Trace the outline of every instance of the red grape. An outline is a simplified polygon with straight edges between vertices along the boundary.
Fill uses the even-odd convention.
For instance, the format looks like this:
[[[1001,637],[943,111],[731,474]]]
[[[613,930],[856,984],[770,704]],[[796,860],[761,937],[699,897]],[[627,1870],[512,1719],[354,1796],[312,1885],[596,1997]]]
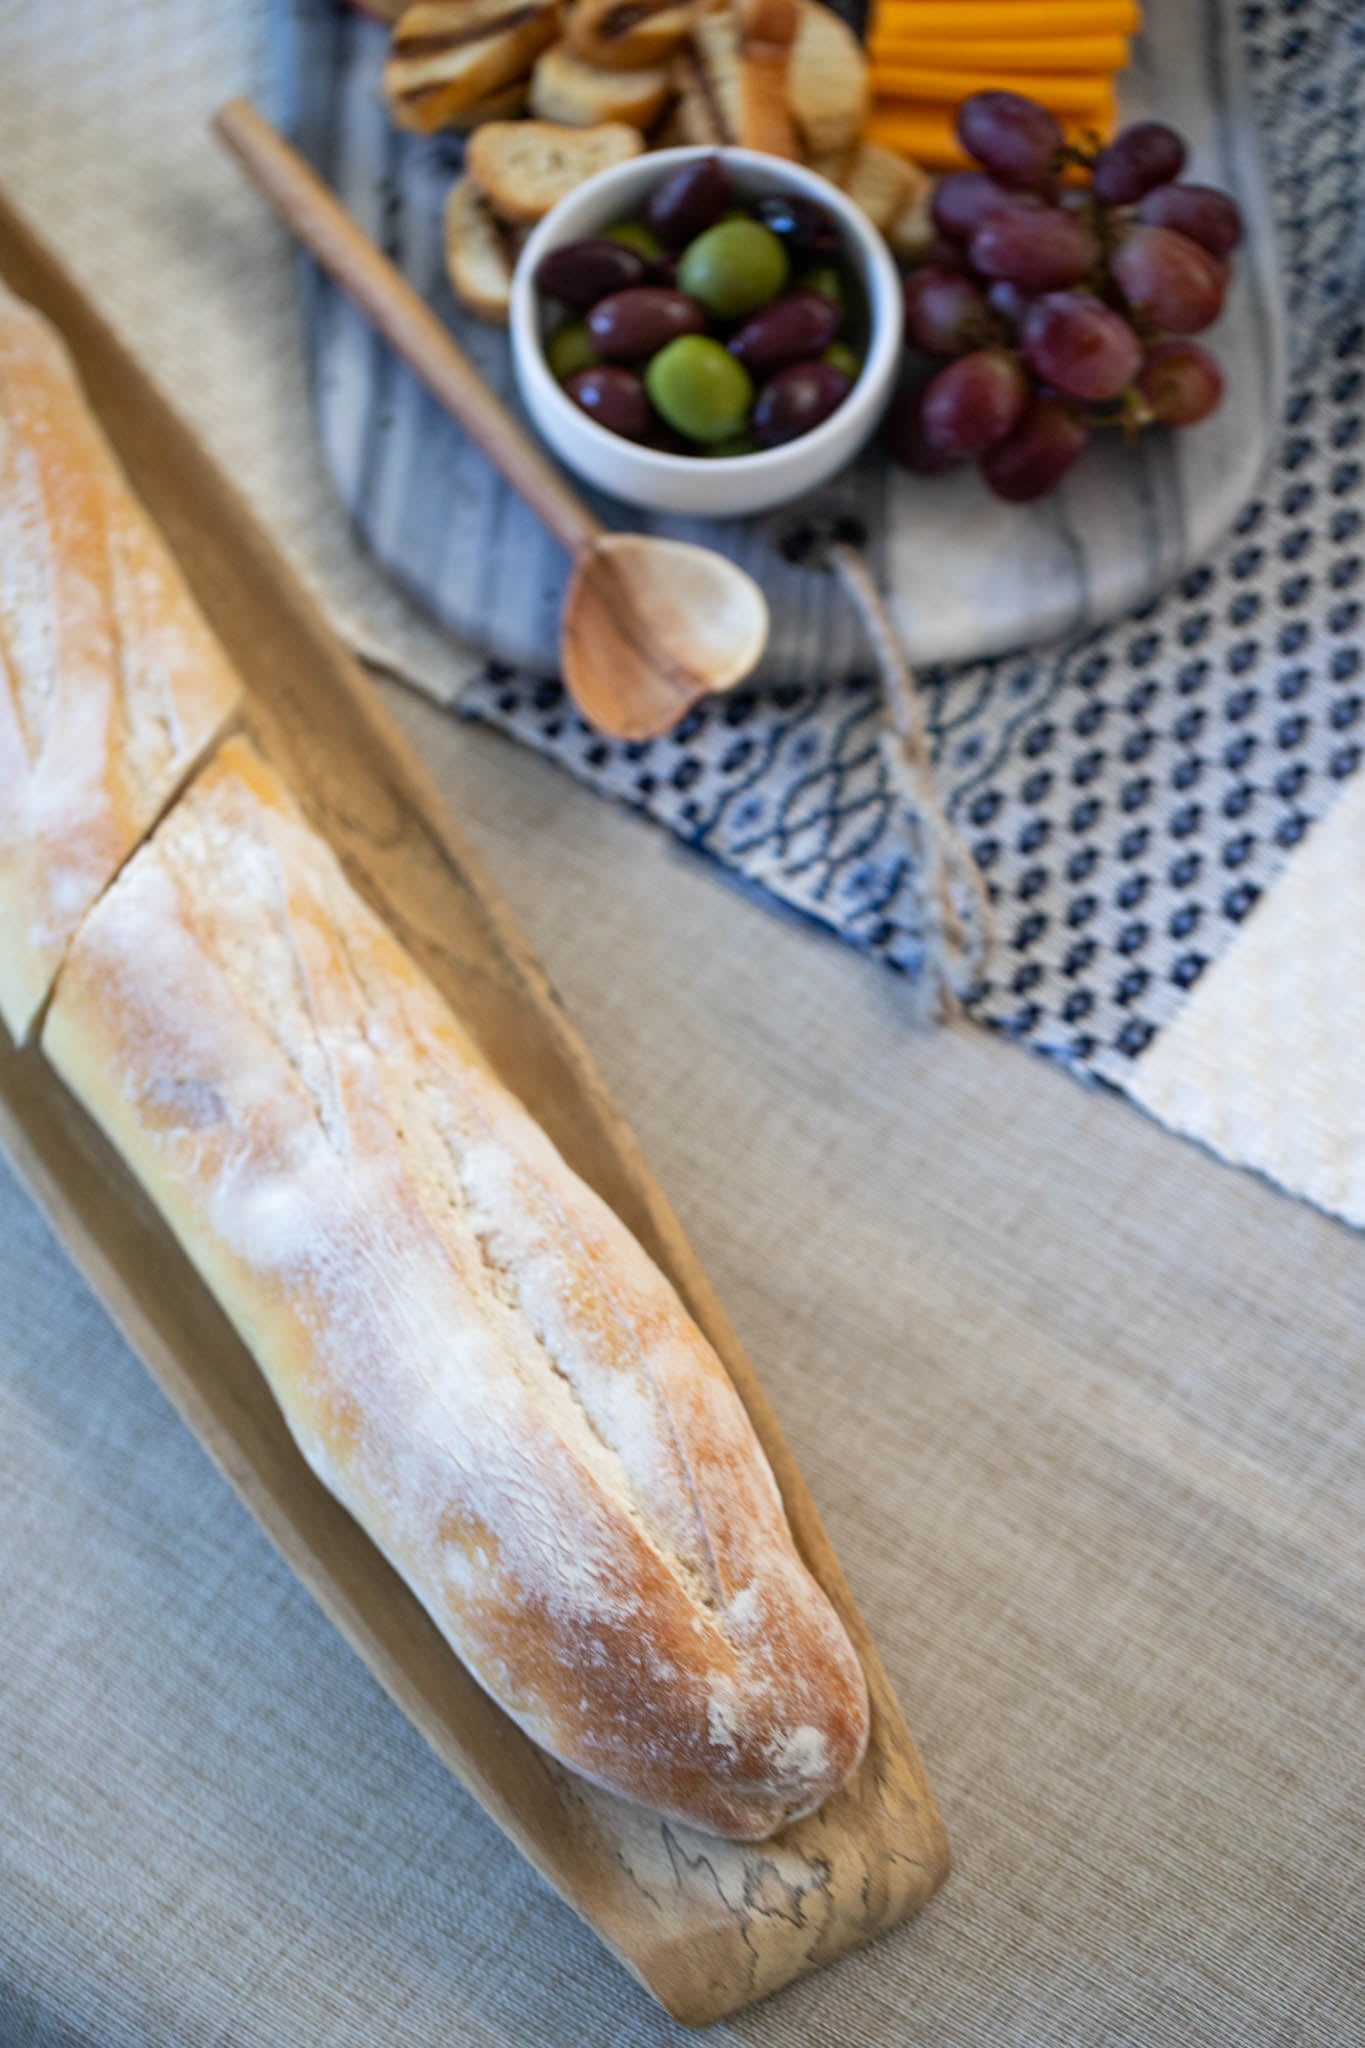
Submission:
[[[897,394],[887,412],[882,429],[883,443],[892,459],[912,473],[926,476],[943,474],[955,466],[953,460],[936,453],[926,442],[923,424],[924,387],[908,383]]]
[[[1224,381],[1220,366],[1209,351],[1196,342],[1184,341],[1163,343],[1148,356],[1135,382],[1155,422],[1178,427],[1190,426],[1203,420],[1217,408],[1223,395]]]
[[[1112,273],[1131,309],[1158,328],[1178,336],[1198,333],[1213,323],[1221,311],[1227,278],[1226,269],[1206,249],[1171,227],[1142,224],[1126,237],[1112,259]]]
[[[928,353],[937,356],[958,356],[982,346],[994,338],[998,328],[979,286],[964,274],[926,268],[913,271],[904,279],[905,322],[909,340]]]
[[[922,418],[924,440],[931,451],[951,460],[969,460],[981,455],[1011,431],[1029,400],[1028,380],[1016,358],[1002,350],[992,348],[961,357],[938,372],[925,391]]]
[[[1195,184],[1175,183],[1160,186],[1145,197],[1139,209],[1141,221],[1178,231],[1197,243],[1218,259],[1226,259],[1242,241],[1243,225],[1240,210],[1229,196],[1214,188]]]
[[[956,134],[967,153],[1005,183],[1051,194],[1055,186],[1058,153],[1064,145],[1064,135],[1054,116],[1037,102],[1011,91],[989,90],[972,94],[961,103],[956,114]]]
[[[991,283],[986,294],[989,305],[1005,320],[1017,334],[1035,298],[1020,287],[1005,280],[996,280]]]
[[[1049,294],[1038,299],[1027,314],[1022,331],[1022,352],[1026,365],[1040,381],[1071,397],[1094,403],[1115,399],[1134,378],[1142,359],[1141,346],[1132,328],[1119,314],[1090,294],[1075,291]]]
[[[1000,213],[985,220],[971,238],[970,253],[973,266],[988,277],[1006,281],[1036,293],[1076,284],[1097,266],[1100,255],[1098,240],[1088,223],[1053,207],[1036,211]]]
[[[1186,146],[1177,132],[1161,122],[1147,121],[1124,128],[1098,155],[1092,171],[1092,190],[1102,204],[1127,205],[1137,202],[1145,193],[1178,177],[1186,159]]]
[[[1041,497],[1054,488],[1084,451],[1089,439],[1088,431],[1064,400],[1050,396],[1036,396],[1012,432],[988,451],[981,465],[983,477],[994,494],[1010,502],[1022,503]]]
[[[1045,202],[1036,194],[1002,184],[981,170],[948,172],[936,182],[931,209],[935,225],[943,236],[960,241],[968,240],[983,221],[995,213],[1016,209],[1040,209]]]

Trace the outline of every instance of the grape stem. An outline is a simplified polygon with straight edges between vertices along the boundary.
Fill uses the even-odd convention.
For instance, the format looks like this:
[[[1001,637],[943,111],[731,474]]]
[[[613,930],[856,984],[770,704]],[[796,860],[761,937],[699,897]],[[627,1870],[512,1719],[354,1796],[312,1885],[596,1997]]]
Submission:
[[[921,697],[874,580],[859,549],[846,541],[834,540],[826,555],[860,618],[874,653],[882,688],[883,715],[878,741],[885,769],[917,843],[924,871],[924,895],[927,906],[926,963],[931,989],[930,1012],[944,1019],[961,1013],[963,997],[980,981],[991,939],[992,916],[984,880],[965,843],[946,814],[936,784]]]

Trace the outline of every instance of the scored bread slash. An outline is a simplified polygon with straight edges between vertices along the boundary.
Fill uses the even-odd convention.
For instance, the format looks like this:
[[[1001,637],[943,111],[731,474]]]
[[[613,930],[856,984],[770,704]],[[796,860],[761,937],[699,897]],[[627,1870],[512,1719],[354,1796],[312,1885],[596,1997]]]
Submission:
[[[469,176],[459,178],[447,197],[444,219],[444,250],[447,272],[457,297],[467,309],[488,322],[504,325],[508,324],[512,275],[524,235],[500,222],[488,207]]]
[[[672,95],[669,70],[664,66],[628,71],[607,69],[576,56],[562,41],[545,50],[537,61],[530,86],[531,112],[548,121],[585,128],[608,122],[623,122],[640,129],[649,128],[663,111]]]
[[[687,41],[696,9],[693,4],[678,4],[678,0],[576,0],[567,17],[567,40],[574,53],[587,62],[612,70],[648,69],[662,64]]]
[[[800,135],[810,152],[824,154],[850,150],[860,136],[866,116],[869,92],[867,58],[848,24],[819,0],[803,0],[788,67],[787,90],[791,112]]]
[[[469,143],[466,159],[468,173],[491,208],[506,221],[531,223],[540,220],[566,195],[599,172],[643,153],[644,142],[639,130],[622,123],[609,123],[586,129],[538,120],[488,123],[476,130]]]
[[[430,133],[453,123],[465,111],[526,77],[537,55],[559,32],[558,0],[420,0],[399,17],[384,74],[384,94],[395,123],[418,133]]]

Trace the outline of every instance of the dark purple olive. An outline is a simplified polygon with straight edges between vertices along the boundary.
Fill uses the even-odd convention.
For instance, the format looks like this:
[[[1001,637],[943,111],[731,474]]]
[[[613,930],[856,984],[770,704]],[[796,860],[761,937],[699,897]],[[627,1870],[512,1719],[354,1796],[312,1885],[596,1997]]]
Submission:
[[[752,423],[754,435],[761,445],[770,447],[796,439],[812,430],[836,410],[853,386],[849,377],[835,366],[818,360],[793,363],[780,371],[762,388],[754,408]]]
[[[675,252],[667,252],[650,260],[648,275],[648,282],[669,288],[676,287],[679,259],[679,254]]]
[[[598,301],[587,316],[588,328],[599,354],[611,362],[640,361],[652,355],[681,335],[702,333],[706,326],[706,315],[697,301],[676,290],[658,286],[637,286]]]
[[[782,239],[792,255],[805,259],[836,257],[841,253],[840,233],[833,217],[817,202],[798,194],[774,193],[760,198],[752,211],[759,220]]]
[[[786,365],[821,355],[836,338],[840,322],[839,310],[829,299],[813,291],[797,291],[776,300],[754,313],[730,340],[728,349],[755,375],[764,377]]]
[[[631,440],[641,440],[649,434],[652,422],[651,412],[642,381],[634,372],[612,365],[603,364],[580,371],[565,386],[567,393],[582,410],[604,428]]]
[[[652,193],[648,206],[648,221],[663,241],[679,249],[714,224],[734,202],[734,189],[730,177],[717,157],[711,156],[682,165],[662,180]]]
[[[536,284],[543,293],[579,310],[586,310],[607,295],[640,285],[646,274],[646,264],[637,252],[605,238],[592,237],[557,248],[544,257],[536,269]]]

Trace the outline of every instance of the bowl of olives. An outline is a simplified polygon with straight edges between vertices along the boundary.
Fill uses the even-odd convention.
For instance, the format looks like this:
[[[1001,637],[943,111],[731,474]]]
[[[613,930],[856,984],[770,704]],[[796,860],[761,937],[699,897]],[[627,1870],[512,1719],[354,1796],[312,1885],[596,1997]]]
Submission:
[[[612,167],[577,188],[541,222],[524,247],[513,279],[510,320],[513,361],[521,396],[535,424],[560,459],[594,485],[637,506],[660,511],[726,517],[761,512],[810,490],[852,459],[874,430],[892,391],[901,351],[903,298],[887,247],[858,207],[823,177],[794,163],[744,149],[699,147],[659,151]]]

